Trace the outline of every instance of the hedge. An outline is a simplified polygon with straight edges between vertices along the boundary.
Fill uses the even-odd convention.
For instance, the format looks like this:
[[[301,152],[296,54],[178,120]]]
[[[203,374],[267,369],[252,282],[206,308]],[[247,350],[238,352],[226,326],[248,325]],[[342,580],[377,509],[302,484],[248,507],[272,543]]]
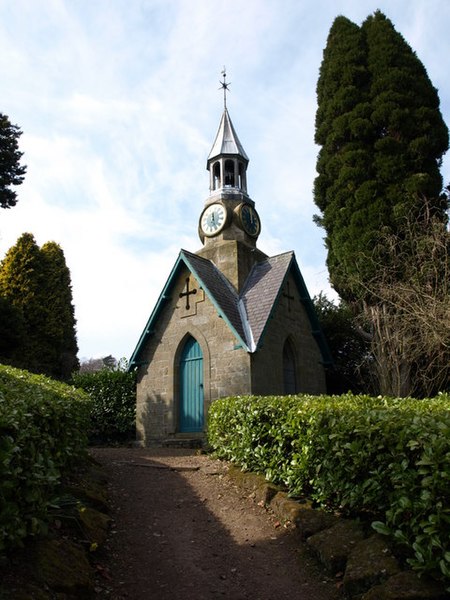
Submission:
[[[136,383],[135,373],[119,370],[103,369],[97,372],[73,374],[72,384],[84,390],[90,396],[92,403],[89,434],[90,442],[94,444],[105,443],[122,443],[135,438]]]
[[[426,400],[347,395],[340,396],[234,397],[215,401],[209,411],[208,438],[211,446],[219,457],[235,462],[244,469],[264,474],[268,480],[284,485],[293,496],[307,495],[323,507],[349,515],[362,515],[371,517],[373,529],[390,536],[403,547],[413,568],[450,581],[450,397],[447,393]]]
[[[89,398],[79,390],[43,376],[0,365],[0,552],[20,544],[24,537],[45,531],[47,511],[61,477],[86,457],[87,439],[90,405]]]

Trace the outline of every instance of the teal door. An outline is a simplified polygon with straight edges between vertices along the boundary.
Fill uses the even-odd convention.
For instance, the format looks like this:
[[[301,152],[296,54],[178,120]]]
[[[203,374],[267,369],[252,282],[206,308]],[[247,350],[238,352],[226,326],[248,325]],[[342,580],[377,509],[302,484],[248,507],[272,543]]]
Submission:
[[[180,397],[179,432],[199,432],[203,431],[203,358],[200,346],[194,338],[189,337],[185,344],[181,355],[180,364]]]

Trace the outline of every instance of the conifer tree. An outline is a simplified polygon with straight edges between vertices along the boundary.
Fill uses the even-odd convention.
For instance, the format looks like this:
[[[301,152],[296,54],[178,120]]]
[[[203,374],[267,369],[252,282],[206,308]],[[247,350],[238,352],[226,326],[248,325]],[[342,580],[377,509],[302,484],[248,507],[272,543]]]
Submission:
[[[12,125],[7,116],[0,113],[0,207],[5,208],[9,208],[13,206],[17,203],[17,193],[10,187],[19,185],[23,182],[26,169],[27,168],[19,163],[23,153],[19,151],[18,140],[23,133],[17,125]]]
[[[79,368],[77,357],[78,348],[76,337],[76,323],[72,298],[72,292],[70,272],[66,264],[64,253],[60,246],[54,242],[48,242],[41,247],[41,254],[43,258],[44,278],[42,293],[46,306],[45,329],[43,333],[43,346],[48,351],[46,371],[49,375],[59,379],[69,379],[74,370]]]
[[[7,253],[0,266],[0,294],[23,315],[25,334],[23,341],[16,349],[12,357],[12,363],[16,366],[35,372],[41,372],[39,363],[40,359],[39,341],[45,319],[44,315],[45,309],[41,301],[40,288],[42,280],[42,262],[40,250],[32,234],[24,233]]]
[[[409,234],[412,223],[422,223],[423,243],[427,243],[427,227],[430,222],[446,225],[448,200],[444,193],[440,168],[443,154],[448,150],[448,130],[442,118],[437,91],[430,82],[426,70],[409,45],[382,13],[378,10],[359,27],[343,17],[338,17],[331,28],[324,53],[317,88],[316,141],[321,147],[317,162],[317,176],[314,189],[315,201],[322,214],[315,219],[326,230],[327,261],[331,282],[340,295],[364,316],[363,321],[370,324],[373,357],[379,369],[378,377],[381,393],[406,395],[419,387],[411,378],[419,372],[419,366],[408,360],[405,350],[409,341],[422,333],[405,326],[400,332],[398,324],[408,322],[403,316],[406,307],[382,299],[393,296],[381,292],[381,285],[386,291],[411,282],[412,270],[405,267],[411,242]],[[446,273],[446,257],[436,269]],[[384,340],[392,340],[389,354]],[[395,245],[383,243],[388,239],[395,239]],[[435,297],[442,297],[438,290],[434,290]],[[406,262],[399,264],[398,255]],[[426,297],[425,290],[417,298]]]
[[[66,265],[62,249],[53,242],[46,243],[40,250],[32,234],[26,232],[8,252],[0,266],[0,294],[23,316],[24,334],[20,344],[9,355],[8,362],[17,366],[34,372],[41,373],[60,379],[68,379],[73,371],[78,367],[74,311],[72,300],[70,273]]]
[[[338,17],[331,28],[324,54],[317,86],[318,104],[316,119],[316,141],[321,147],[317,163],[318,176],[315,182],[315,202],[323,214],[316,220],[326,229],[327,260],[331,281],[341,296],[350,301],[364,294],[360,282],[372,278],[379,259],[371,260],[381,229],[397,232],[403,220],[413,209],[420,215],[424,198],[432,199],[434,208],[445,219],[446,202],[442,192],[442,178],[439,171],[442,157],[448,147],[448,131],[439,109],[439,98],[422,64],[410,47],[385,16],[379,10],[359,27],[343,17]]]

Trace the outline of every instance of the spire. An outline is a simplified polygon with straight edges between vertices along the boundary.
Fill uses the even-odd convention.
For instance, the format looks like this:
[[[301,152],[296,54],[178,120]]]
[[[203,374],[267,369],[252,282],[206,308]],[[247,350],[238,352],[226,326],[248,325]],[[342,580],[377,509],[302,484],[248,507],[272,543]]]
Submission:
[[[214,158],[216,158],[224,154],[229,155],[240,156],[246,163],[250,162],[237,135],[226,107],[225,107],[213,146],[208,157],[208,162]]]
[[[216,195],[219,193],[224,193],[237,195],[244,194],[248,199],[246,173],[249,160],[237,135],[228,112],[226,104],[228,88],[230,84],[226,82],[226,73],[225,68],[222,72],[223,80],[219,89],[223,89],[224,99],[224,109],[215,139],[207,160],[207,169],[210,173],[210,193]]]

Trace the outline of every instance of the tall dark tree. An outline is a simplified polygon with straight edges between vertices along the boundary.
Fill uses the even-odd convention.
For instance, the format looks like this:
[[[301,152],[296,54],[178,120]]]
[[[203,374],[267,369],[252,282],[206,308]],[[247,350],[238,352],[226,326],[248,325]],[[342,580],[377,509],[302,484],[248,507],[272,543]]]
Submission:
[[[60,379],[69,379],[73,370],[78,367],[74,311],[72,300],[70,273],[66,265],[63,251],[56,243],[50,242],[39,248],[32,234],[25,232],[8,252],[0,266],[0,295],[22,315],[24,334],[20,343],[8,356],[7,362],[31,371],[48,375]]]
[[[317,86],[318,104],[316,119],[316,141],[321,147],[317,163],[318,176],[315,182],[315,202],[323,214],[317,220],[326,229],[327,260],[332,283],[341,296],[352,301],[361,294],[360,280],[373,277],[374,267],[371,258],[381,230],[398,231],[403,218],[411,213],[412,207],[420,215],[423,198],[433,199],[434,208],[445,219],[446,201],[442,194],[442,178],[439,170],[442,158],[448,147],[448,131],[439,109],[439,98],[421,62],[392,24],[381,12],[377,12],[359,27],[343,17],[338,17],[331,28],[324,54]]]
[[[20,164],[23,153],[19,151],[18,141],[22,133],[18,126],[11,124],[8,117],[0,113],[0,207],[5,208],[13,207],[17,202],[17,193],[10,187],[20,185],[23,181],[26,170],[26,166]]]
[[[14,246],[10,248],[0,266],[0,294],[23,315],[25,334],[21,344],[16,349],[11,358],[11,363],[18,367],[24,368],[34,372],[41,372],[40,367],[40,346],[39,342],[45,321],[45,305],[41,303],[40,287],[43,279],[42,270],[42,259],[39,248],[32,234],[26,232],[18,240]]]
[[[64,253],[60,246],[54,242],[48,242],[41,247],[41,253],[43,260],[44,282],[41,292],[45,299],[46,311],[45,326],[43,334],[43,347],[47,349],[48,355],[47,373],[56,378],[65,380],[69,379],[74,370],[79,369],[79,363],[77,357],[78,347],[76,337],[76,322],[73,303],[70,272],[66,264]]]
[[[448,148],[448,130],[442,118],[437,91],[430,82],[426,70],[409,45],[382,13],[378,11],[359,27],[343,17],[338,17],[331,28],[323,58],[317,87],[318,107],[316,118],[316,141],[321,147],[317,163],[318,176],[315,182],[315,201],[321,212],[317,220],[326,230],[327,261],[331,282],[340,295],[363,314],[372,327],[374,358],[383,345],[380,323],[393,329],[399,321],[391,311],[396,311],[381,300],[378,282],[391,286],[406,282],[411,276],[411,270],[403,268],[396,257],[407,257],[407,230],[412,222],[430,218],[445,225],[447,218],[447,198],[442,192],[443,185],[440,170],[442,157]],[[399,377],[380,372],[381,392],[405,395],[414,389],[409,376],[415,371],[411,364],[406,364],[403,349],[411,332],[390,330],[389,338],[395,340],[390,357],[376,362],[386,368],[391,364]],[[396,241],[394,254],[391,245],[382,243],[394,235]]]

